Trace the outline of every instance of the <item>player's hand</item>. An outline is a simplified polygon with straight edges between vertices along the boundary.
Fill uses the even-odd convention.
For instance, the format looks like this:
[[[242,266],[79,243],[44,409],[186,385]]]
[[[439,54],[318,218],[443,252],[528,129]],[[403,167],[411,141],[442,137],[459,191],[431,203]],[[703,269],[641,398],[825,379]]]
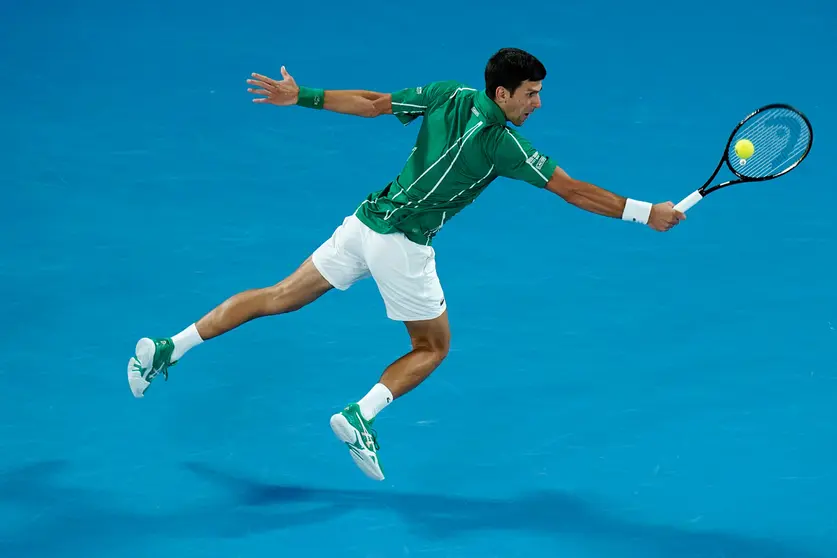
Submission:
[[[281,72],[283,79],[279,81],[257,73],[253,73],[247,83],[255,87],[248,88],[248,92],[262,97],[252,99],[254,103],[267,103],[279,106],[284,106],[293,105],[297,103],[299,92],[299,88],[294,79],[286,70],[282,65]]]
[[[685,214],[675,209],[673,202],[668,202],[653,204],[648,221],[648,226],[657,231],[662,232],[668,231],[675,226],[681,221],[686,219]]]

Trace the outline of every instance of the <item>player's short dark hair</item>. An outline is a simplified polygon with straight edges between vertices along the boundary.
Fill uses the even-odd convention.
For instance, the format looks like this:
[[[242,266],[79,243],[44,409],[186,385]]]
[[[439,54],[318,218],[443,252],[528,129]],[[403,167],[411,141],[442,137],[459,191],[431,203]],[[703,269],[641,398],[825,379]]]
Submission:
[[[485,69],[485,77],[486,93],[491,99],[495,98],[496,88],[502,86],[513,94],[524,81],[542,81],[546,76],[547,72],[545,66],[533,55],[523,50],[516,48],[502,48],[489,59]]]

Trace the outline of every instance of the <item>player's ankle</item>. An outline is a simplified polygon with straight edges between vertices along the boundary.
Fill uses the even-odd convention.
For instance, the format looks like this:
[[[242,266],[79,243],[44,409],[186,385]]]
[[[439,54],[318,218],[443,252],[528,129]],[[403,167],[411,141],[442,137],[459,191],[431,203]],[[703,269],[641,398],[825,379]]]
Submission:
[[[171,358],[171,362],[175,362],[181,358],[187,351],[203,342],[203,340],[197,330],[196,324],[192,324],[171,338],[174,346]]]
[[[358,403],[363,418],[368,421],[372,420],[376,415],[392,402],[394,398],[390,390],[382,383],[377,383]]]

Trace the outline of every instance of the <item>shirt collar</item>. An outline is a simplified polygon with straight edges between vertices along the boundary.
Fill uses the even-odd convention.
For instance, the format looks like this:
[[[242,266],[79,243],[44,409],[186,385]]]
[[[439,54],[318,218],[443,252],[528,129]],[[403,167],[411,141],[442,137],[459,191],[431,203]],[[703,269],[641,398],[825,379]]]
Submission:
[[[475,100],[475,105],[480,112],[484,115],[488,123],[492,123],[505,124],[506,120],[503,110],[482,90],[477,93]]]

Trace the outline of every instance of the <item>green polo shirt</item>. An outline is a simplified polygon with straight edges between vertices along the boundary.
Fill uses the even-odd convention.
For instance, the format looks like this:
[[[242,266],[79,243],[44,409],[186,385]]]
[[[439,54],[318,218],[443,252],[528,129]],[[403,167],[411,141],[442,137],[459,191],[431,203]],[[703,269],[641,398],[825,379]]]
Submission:
[[[369,195],[356,212],[357,217],[373,230],[382,233],[401,232],[414,242],[430,246],[434,237],[449,220],[478,197],[492,181],[499,177],[521,180],[542,189],[546,184],[557,166],[550,158],[537,150],[520,134],[507,126],[504,113],[485,93],[452,81],[441,81],[419,87],[403,89],[392,94],[392,113],[405,125],[420,117],[424,117],[412,151],[399,175],[383,189]]]

